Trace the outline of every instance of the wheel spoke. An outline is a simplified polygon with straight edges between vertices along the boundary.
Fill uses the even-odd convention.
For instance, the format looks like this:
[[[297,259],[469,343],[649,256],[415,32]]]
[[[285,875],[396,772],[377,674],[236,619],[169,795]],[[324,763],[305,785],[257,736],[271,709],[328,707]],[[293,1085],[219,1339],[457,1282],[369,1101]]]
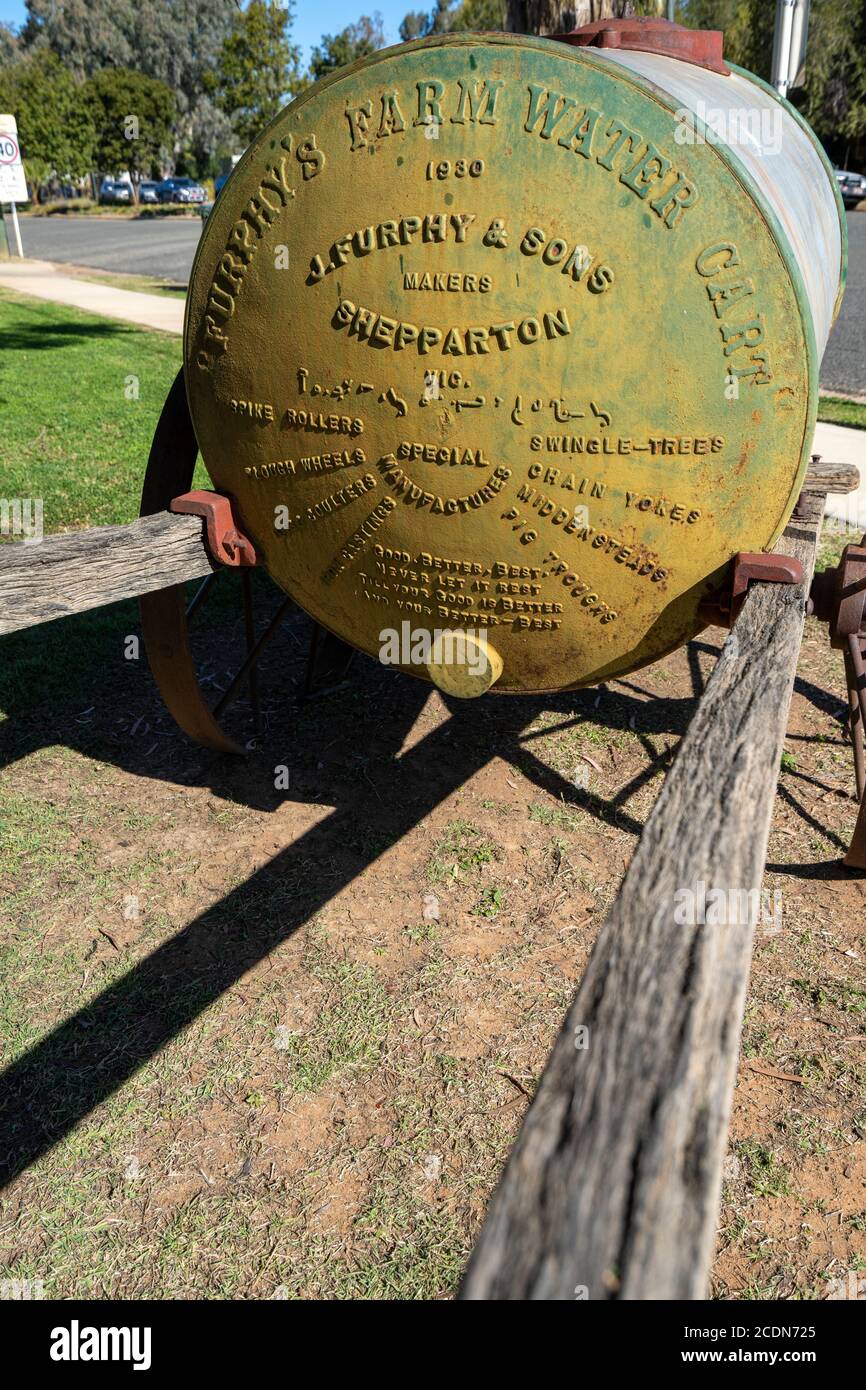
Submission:
[[[214,584],[219,577],[220,571],[215,571],[205,578],[199,587],[187,608],[185,614],[187,622],[189,622],[197,610],[207,599]]]
[[[223,711],[234,697],[243,680],[255,665],[263,649],[275,634],[293,603],[290,597],[286,596],[262,634],[253,645],[246,658],[213,710],[214,717],[219,717]]]

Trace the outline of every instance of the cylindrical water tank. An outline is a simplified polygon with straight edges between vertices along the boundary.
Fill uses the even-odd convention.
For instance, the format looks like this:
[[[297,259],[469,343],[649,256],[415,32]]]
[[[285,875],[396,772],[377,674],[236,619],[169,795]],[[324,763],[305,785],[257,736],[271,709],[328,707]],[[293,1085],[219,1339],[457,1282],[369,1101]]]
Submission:
[[[610,48],[602,50],[605,57],[647,80],[674,105],[681,129],[674,135],[682,141],[705,139],[724,146],[728,157],[751,179],[755,197],[778,222],[805,285],[819,356],[823,353],[841,300],[846,270],[847,232],[842,202],[832,166],[815,135],[796,109],[754,74],[732,66],[725,75],[661,53]]]
[[[224,187],[205,226],[192,274],[185,331],[186,388],[202,456],[217,487],[231,495],[273,578],[322,624],[366,652],[455,692],[564,690],[617,675],[657,658],[701,630],[700,606],[737,552],[770,548],[786,523],[806,468],[815,417],[819,362],[840,296],[845,264],[844,221],[831,168],[801,118],[755,78],[726,68],[710,40],[651,35],[608,26],[613,37],[567,36],[567,42],[499,34],[446,36],[385,50],[318,83],[282,111],[248,150]]]

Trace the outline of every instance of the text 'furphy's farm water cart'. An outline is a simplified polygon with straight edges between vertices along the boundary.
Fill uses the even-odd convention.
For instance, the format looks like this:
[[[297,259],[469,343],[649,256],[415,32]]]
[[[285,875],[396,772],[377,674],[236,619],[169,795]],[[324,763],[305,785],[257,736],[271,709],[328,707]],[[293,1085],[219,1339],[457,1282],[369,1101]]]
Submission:
[[[412,43],[346,69],[290,105],[245,153],[209,219],[194,265],[185,330],[185,398],[172,408],[193,418],[184,460],[171,416],[145,488],[146,511],[162,510],[189,484],[196,447],[262,565],[331,634],[377,657],[383,631],[411,624],[419,659],[396,663],[454,693],[561,691],[627,673],[691,639],[715,613],[738,555],[751,554],[749,577],[780,578],[779,561],[760,560],[782,533],[803,485],[815,415],[819,362],[840,300],[845,266],[844,226],[833,173],[809,129],[765,85],[724,65],[720,36],[625,19],[552,41],[489,35]],[[148,647],[179,723],[219,747],[227,740],[180,674],[169,594],[144,601]],[[861,672],[857,599],[843,621],[851,688]],[[441,633],[466,632],[462,646],[443,651]]]
[[[189,735],[218,750],[237,749],[198,688],[188,639],[183,580],[258,563],[327,634],[330,651],[381,653],[383,630],[410,632],[394,664],[456,696],[563,691],[615,678],[658,659],[715,622],[733,628],[656,804],[574,1006],[583,1024],[603,1009],[621,1022],[615,1105],[599,1058],[576,1056],[564,1030],[516,1148],[466,1281],[467,1296],[559,1296],[575,1280],[607,1298],[614,1263],[619,1297],[699,1297],[709,1256],[752,936],[673,924],[669,907],[676,882],[718,877],[757,889],[804,615],[810,604],[845,654],[858,794],[864,782],[866,548],[849,546],[839,567],[809,589],[825,492],[851,490],[851,473],[810,459],[820,361],[843,291],[846,231],[833,170],[800,115],[757,78],[724,64],[721,36],[655,21],[617,20],[551,39],[498,34],[442,36],[379,53],[317,84],[286,108],[248,149],[214,204],[195,260],[186,314],[184,366],[159,420],[136,526],[50,540],[19,562],[4,602],[4,630],[139,591],[150,663],[170,710]],[[283,609],[258,637],[247,605],[249,656],[232,689],[249,676]],[[866,812],[861,808],[847,865],[866,869]],[[188,493],[199,450],[216,491]],[[654,980],[666,991],[650,1008],[642,984]]]
[[[270,574],[325,628],[376,657],[382,629],[408,617],[416,628],[484,631],[490,658],[475,693],[563,690],[621,675],[685,642],[703,626],[700,611],[735,554],[772,546],[795,503],[808,457],[818,366],[840,291],[843,249],[833,181],[811,136],[753,80],[667,54],[505,37],[408,46],[357,66],[292,104],[247,151],[208,222],[194,266],[185,331],[186,390],[197,442],[217,489],[228,494]],[[785,121],[785,158],[708,143],[682,118],[699,103],[737,100]],[[403,662],[409,673],[459,685],[451,670]]]

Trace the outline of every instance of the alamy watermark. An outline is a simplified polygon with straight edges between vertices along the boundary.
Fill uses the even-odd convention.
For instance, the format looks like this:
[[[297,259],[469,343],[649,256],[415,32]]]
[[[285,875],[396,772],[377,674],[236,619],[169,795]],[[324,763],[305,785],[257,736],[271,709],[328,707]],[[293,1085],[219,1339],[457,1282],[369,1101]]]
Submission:
[[[14,498],[10,499],[0,498],[0,535],[23,539],[24,544],[38,544],[43,538],[43,498]]]
[[[134,1371],[150,1369],[152,1357],[152,1328],[136,1326],[82,1326],[77,1319],[72,1319],[68,1326],[57,1326],[51,1330],[50,1360],[58,1362],[130,1362]]]
[[[862,1271],[848,1270],[845,1276],[837,1276],[828,1280],[828,1286],[827,1299],[831,1301],[842,1300],[849,1300],[866,1301],[866,1277]]]
[[[704,881],[699,880],[692,885],[678,889],[674,894],[674,922],[682,926],[755,926],[761,923],[769,936],[778,933],[782,926],[782,890],[774,890],[708,886]]]
[[[681,145],[706,144],[746,147],[759,157],[779,154],[782,149],[783,128],[781,107],[715,108],[698,98],[694,110],[680,107],[675,113],[677,126],[674,132],[674,141]]]
[[[488,665],[486,629],[435,629],[415,628],[409,621],[403,621],[399,630],[392,628],[383,629],[379,634],[379,659],[382,664],[405,667],[435,663],[444,666],[463,667],[473,675],[480,676],[484,674]]]
[[[45,1296],[45,1287],[43,1279],[18,1279],[11,1278],[0,1280],[0,1301],[26,1301],[43,1300]]]

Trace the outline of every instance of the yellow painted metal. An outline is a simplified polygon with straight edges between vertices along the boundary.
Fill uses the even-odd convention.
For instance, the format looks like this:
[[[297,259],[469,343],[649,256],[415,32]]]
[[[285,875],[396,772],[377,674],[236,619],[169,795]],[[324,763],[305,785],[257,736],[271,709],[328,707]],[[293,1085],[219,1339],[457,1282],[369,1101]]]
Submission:
[[[486,629],[474,634],[460,628],[442,631],[434,637],[431,648],[431,658],[426,664],[426,674],[442,690],[459,698],[475,698],[487,692],[501,676],[503,667],[502,657],[488,639]]]
[[[192,277],[185,337],[187,390],[201,453],[217,488],[231,494],[273,578],[322,624],[373,656],[397,633],[397,665],[456,690],[462,680],[436,662],[435,638],[444,628],[465,631],[486,650],[458,692],[557,690],[597,681],[649,662],[699,631],[698,606],[736,551],[766,549],[780,533],[796,497],[814,417],[814,343],[790,250],[741,170],[713,143],[679,143],[675,115],[650,85],[588,50],[506,35],[441,38],[385,52],[341,72],[290,105],[251,147],[227,183],[206,224]]]

